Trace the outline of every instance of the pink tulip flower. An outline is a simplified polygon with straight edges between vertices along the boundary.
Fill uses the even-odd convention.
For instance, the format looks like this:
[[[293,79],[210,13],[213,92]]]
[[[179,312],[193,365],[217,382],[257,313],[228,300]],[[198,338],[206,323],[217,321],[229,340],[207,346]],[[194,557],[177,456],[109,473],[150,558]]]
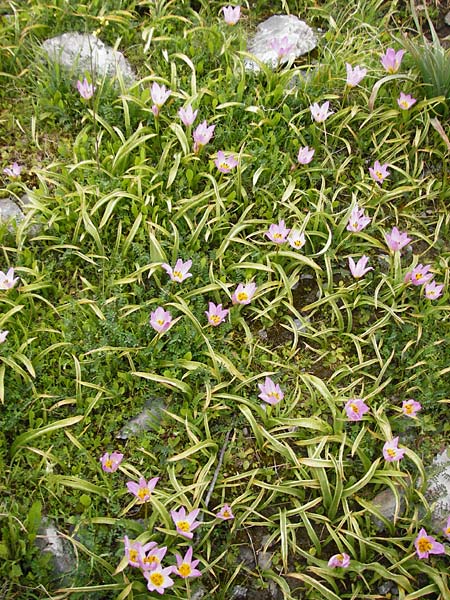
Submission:
[[[105,453],[100,459],[103,471],[110,473],[116,472],[118,468],[123,459],[124,455],[118,452],[112,452],[111,454]]]
[[[444,284],[437,284],[434,280],[424,285],[426,286],[425,287],[425,297],[430,300],[434,300],[438,298],[442,295],[443,287],[444,289]]]
[[[277,54],[278,60],[280,60],[286,56],[294,49],[295,45],[289,42],[289,36],[284,36],[281,38],[275,38],[270,41],[269,44],[272,50],[274,50]]]
[[[159,548],[155,542],[150,542],[144,546],[145,552],[142,552],[139,556],[139,564],[140,568],[144,571],[152,571],[158,569],[167,551],[167,547],[163,547]]]
[[[215,124],[208,127],[206,119],[201,124],[197,126],[193,133],[194,145],[194,153],[198,153],[201,148],[205,145],[210,142],[214,134]]]
[[[310,107],[311,117],[312,115],[313,120],[317,122],[317,123],[321,123],[325,121],[334,112],[329,110],[329,100],[320,105],[317,103],[313,103]]]
[[[367,73],[367,69],[359,66],[353,67],[348,63],[346,63],[346,70],[347,74],[346,83],[349,87],[353,87],[357,86],[366,75]]]
[[[254,282],[251,282],[247,284],[239,284],[236,289],[232,296],[232,304],[241,304],[245,305],[250,303],[256,291],[257,287]]]
[[[14,268],[10,267],[5,275],[4,271],[0,271],[0,290],[8,290],[13,288],[19,279],[19,277],[14,277]]]
[[[366,267],[368,260],[369,260],[367,256],[363,255],[356,264],[353,259],[349,256],[349,267],[352,274],[354,278],[358,279],[364,276],[368,272],[374,268],[370,267]]]
[[[430,554],[445,554],[445,549],[444,545],[438,542],[431,536],[429,536],[424,528],[421,528],[417,537],[414,543],[416,550],[417,555],[419,559],[423,559],[428,558]]]
[[[358,232],[365,228],[371,221],[371,218],[365,215],[364,209],[360,209],[357,204],[352,210],[349,219],[348,224],[346,230],[354,232]]]
[[[355,398],[348,400],[345,406],[345,410],[348,418],[351,421],[362,421],[363,415],[369,411],[369,407],[367,405],[362,399]]]
[[[268,230],[265,235],[273,242],[277,244],[281,244],[286,242],[286,239],[290,232],[290,229],[286,228],[284,220],[280,220],[278,224],[271,224]]]
[[[305,244],[306,242],[304,233],[297,229],[292,229],[289,234],[287,238],[287,242],[288,242],[290,246],[296,250],[300,250]]]
[[[180,259],[178,259],[173,270],[171,266],[164,262],[161,266],[167,272],[170,277],[172,281],[175,281],[180,283],[186,279],[193,276],[189,271],[192,265],[192,259],[184,262]]]
[[[141,504],[142,503],[149,501],[152,493],[160,477],[155,477],[147,482],[144,477],[139,478],[139,483],[131,482],[127,482],[126,486],[130,492],[136,496],[139,500]]]
[[[194,122],[197,116],[198,112],[198,110],[194,111],[191,105],[189,104],[184,108],[180,108],[178,112],[180,118],[182,122],[186,127],[191,126]]]
[[[391,440],[386,442],[383,447],[383,455],[386,461],[391,462],[400,460],[404,457],[405,449],[398,448],[399,437],[397,436]]]
[[[167,331],[171,327],[172,321],[172,317],[170,311],[165,311],[163,307],[157,307],[156,310],[151,312],[150,320],[150,324],[154,330],[160,333]]]
[[[330,558],[328,562],[328,566],[334,568],[340,567],[342,568],[346,568],[349,566],[350,562],[350,556],[345,553],[341,553],[343,554],[338,554],[334,555]]]
[[[410,283],[415,286],[423,285],[429,282],[433,278],[433,274],[429,272],[431,266],[430,264],[426,265],[419,264],[406,274],[404,279],[405,283]]]
[[[407,110],[413,106],[417,101],[417,100],[410,95],[405,94],[401,91],[400,96],[397,100],[398,105],[400,109],[405,110]]]
[[[218,151],[216,160],[214,161],[216,166],[220,172],[224,173],[228,173],[234,168],[238,165],[238,161],[233,154],[226,157],[223,151]]]
[[[191,539],[194,537],[192,531],[198,527],[202,523],[199,521],[195,521],[201,509],[195,509],[188,514],[183,506],[179,511],[172,510],[170,514],[175,524],[177,532],[184,537]]]
[[[77,88],[80,95],[83,99],[87,100],[91,99],[95,92],[96,88],[93,84],[89,83],[86,77],[82,81],[78,80],[77,83]]]
[[[227,25],[235,25],[239,20],[241,15],[240,14],[241,6],[232,7],[234,6],[227,6],[222,8],[224,20]]]
[[[284,397],[284,394],[279,385],[274,383],[274,382],[270,377],[266,377],[264,384],[258,384],[261,393],[257,396],[269,404],[274,405],[281,401]]]
[[[173,566],[162,568],[160,565],[157,569],[150,571],[144,571],[143,575],[147,580],[147,587],[150,592],[155,591],[162,595],[165,591],[165,589],[172,587],[174,584],[174,580],[170,576],[173,572]]]
[[[400,66],[405,50],[400,50],[396,52],[393,48],[388,48],[385,53],[381,58],[381,63],[384,68],[389,74],[393,74],[397,72]]]
[[[404,415],[412,418],[416,417],[417,412],[421,410],[422,407],[420,403],[412,399],[408,399],[410,400],[404,400],[402,404],[402,411]]]
[[[155,545],[155,542],[150,542],[144,545],[137,541],[130,541],[127,535],[124,536],[125,554],[128,560],[128,564],[133,567],[137,568],[141,568],[140,560],[151,547]]]
[[[374,165],[373,167],[369,167],[369,171],[370,175],[375,182],[379,184],[383,183],[384,179],[390,175],[390,173],[387,169],[388,165],[387,163],[381,165],[379,161],[375,161]]]
[[[304,165],[308,164],[312,161],[315,151],[314,147],[310,149],[307,145],[306,147],[301,147],[299,150],[297,159],[299,164]]]
[[[152,111],[156,117],[159,115],[160,109],[164,104],[171,94],[171,91],[166,89],[165,85],[160,86],[157,82],[153,82],[151,89],[151,97],[153,102]]]
[[[16,162],[15,162],[9,167],[3,168],[3,172],[10,177],[15,179],[19,177],[23,168],[23,167]]]
[[[399,251],[408,244],[412,240],[408,237],[406,232],[400,232],[397,227],[393,227],[393,228],[390,234],[388,233],[385,234],[386,242],[390,250],[394,251]]]
[[[223,309],[221,304],[216,305],[209,301],[209,307],[208,311],[205,311],[209,324],[213,326],[218,326],[224,321],[225,321],[229,311],[228,309]]]
[[[1,344],[5,342],[7,337],[9,333],[9,330],[0,330],[0,344]]]
[[[234,519],[234,516],[231,508],[228,504],[224,504],[224,505],[215,516],[220,519],[225,520],[229,520]]]
[[[200,560],[192,560],[193,551],[192,547],[189,547],[183,559],[180,554],[175,555],[177,562],[177,568],[173,567],[173,572],[178,575],[184,579],[201,576],[201,572],[196,568]]]

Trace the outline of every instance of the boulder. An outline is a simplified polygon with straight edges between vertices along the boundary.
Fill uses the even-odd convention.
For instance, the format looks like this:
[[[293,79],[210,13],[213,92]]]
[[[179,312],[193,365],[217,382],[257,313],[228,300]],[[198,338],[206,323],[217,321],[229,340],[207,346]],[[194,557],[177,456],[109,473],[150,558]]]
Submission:
[[[87,72],[91,74],[93,81],[98,77],[114,77],[120,72],[125,82],[130,85],[136,81],[135,75],[130,65],[122,53],[106,45],[93,34],[83,34],[75,32],[70,32],[48,39],[41,46],[51,60],[55,61],[81,78]]]
[[[298,58],[314,49],[317,45],[317,36],[311,27],[293,15],[274,15],[258,25],[255,35],[248,45],[248,51],[252,54],[260,61],[267,64],[274,69],[280,64],[285,64]],[[245,62],[246,70],[257,72],[260,70],[258,63],[248,58]],[[282,42],[289,50],[280,57],[277,51],[272,45],[276,45],[277,41]]]

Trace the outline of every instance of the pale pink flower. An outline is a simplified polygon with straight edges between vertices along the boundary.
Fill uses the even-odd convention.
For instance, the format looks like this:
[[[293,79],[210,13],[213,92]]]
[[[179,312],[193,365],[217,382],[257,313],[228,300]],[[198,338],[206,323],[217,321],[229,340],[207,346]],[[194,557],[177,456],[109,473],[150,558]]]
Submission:
[[[422,285],[427,283],[433,278],[433,274],[429,272],[431,266],[430,264],[426,265],[419,264],[406,274],[404,279],[405,283],[410,283],[416,286]]]
[[[170,327],[172,323],[172,317],[170,311],[165,311],[163,307],[157,307],[156,310],[151,312],[150,320],[150,324],[154,330],[160,333],[167,331]]]
[[[180,283],[186,279],[192,276],[192,275],[189,271],[192,265],[192,260],[188,260],[184,262],[180,259],[178,259],[173,269],[171,266],[166,263],[164,263],[161,265],[168,274],[172,280]]]
[[[363,255],[356,264],[353,259],[349,256],[349,267],[352,274],[354,278],[361,278],[369,271],[374,269],[371,267],[366,267],[368,260],[369,260],[367,256]]]
[[[183,506],[179,511],[172,510],[170,514],[175,524],[177,532],[181,535],[189,539],[193,539],[193,535],[192,531],[198,527],[202,523],[199,521],[195,521],[201,509],[195,509],[188,514]]]
[[[394,251],[399,251],[408,244],[412,240],[408,237],[406,232],[400,232],[397,227],[393,227],[393,228],[390,234],[388,233],[385,234],[386,242],[390,250]]]
[[[238,161],[234,155],[225,156],[224,151],[218,151],[216,160],[214,161],[216,166],[220,172],[224,173],[228,173],[234,168],[238,165]]]
[[[91,99],[95,92],[96,88],[93,84],[89,83],[86,77],[82,81],[78,80],[77,83],[77,88],[80,95],[83,99],[87,100]]]
[[[159,567],[157,569],[150,571],[144,571],[143,575],[147,580],[147,587],[150,592],[155,591],[162,595],[166,589],[174,585],[174,581],[170,576],[173,572],[173,565],[165,568]]]
[[[118,468],[123,459],[124,455],[118,452],[112,452],[111,454],[105,453],[100,459],[103,471],[110,473],[115,472]]]
[[[225,520],[229,520],[234,519],[234,516],[231,508],[228,504],[224,504],[224,505],[215,516],[220,519]]]
[[[128,564],[133,567],[137,568],[141,568],[140,561],[143,556],[144,556],[146,551],[154,545],[154,541],[144,545],[137,541],[130,542],[128,536],[124,535],[125,554],[128,560]]]
[[[304,233],[297,229],[293,228],[290,232],[289,236],[287,238],[289,245],[296,250],[300,250],[304,246],[306,242]]]
[[[442,295],[443,287],[444,289],[444,284],[437,284],[434,280],[424,285],[426,286],[425,287],[425,297],[430,300],[433,300],[438,298]]]
[[[281,244],[286,242],[286,239],[290,232],[290,229],[286,228],[284,220],[280,220],[278,224],[271,224],[268,230],[265,235],[273,242],[277,244]]]
[[[194,152],[196,153],[205,145],[210,142],[214,134],[215,124],[208,127],[206,119],[201,124],[197,126],[193,133],[194,145]]]
[[[383,67],[388,73],[393,74],[397,72],[400,66],[405,50],[400,50],[396,52],[393,48],[388,48],[385,53],[381,58],[381,63]]]
[[[13,288],[19,279],[19,277],[14,277],[14,268],[10,267],[6,274],[2,271],[0,271],[0,290],[8,290]]]
[[[417,102],[417,100],[410,95],[405,94],[401,91],[400,96],[397,100],[398,105],[400,109],[405,110],[407,110]]]
[[[412,399],[408,399],[410,400],[404,400],[402,404],[402,411],[404,415],[412,418],[416,417],[417,412],[421,410],[422,407],[420,403]]]
[[[246,284],[239,284],[236,289],[232,296],[232,304],[241,304],[245,305],[250,303],[256,291],[257,287],[254,281]]]
[[[391,462],[400,460],[404,457],[405,449],[398,448],[399,437],[397,436],[391,440],[386,442],[383,447],[383,455],[386,461]]]
[[[450,517],[449,515],[446,526],[443,530],[444,535],[446,535],[450,540]]]
[[[193,551],[192,547],[189,547],[183,559],[180,554],[175,555],[177,562],[177,567],[172,569],[174,573],[175,573],[184,579],[188,578],[201,576],[201,572],[196,568],[200,560],[192,560]]]
[[[14,178],[18,178],[20,175],[23,168],[23,167],[16,162],[15,162],[9,167],[3,168],[3,172],[10,177]]]
[[[387,169],[388,165],[386,162],[382,166],[378,160],[375,162],[373,167],[369,167],[369,171],[370,175],[375,182],[379,184],[383,183],[384,179],[390,175],[390,173]]]
[[[160,477],[155,477],[147,482],[144,477],[139,478],[139,483],[131,482],[131,481],[126,484],[128,490],[138,498],[141,504],[142,503],[149,501],[152,493]]]
[[[445,549],[444,545],[438,542],[431,536],[429,536],[424,528],[421,528],[417,537],[414,543],[416,550],[417,555],[419,559],[423,559],[428,558],[430,554],[445,554]]]
[[[294,48],[294,44],[290,43],[288,35],[281,38],[276,38],[272,39],[269,43],[270,47],[276,52],[279,60],[289,54]]]
[[[347,76],[346,83],[349,87],[353,87],[358,85],[362,79],[367,75],[367,69],[363,67],[357,66],[353,68],[349,63],[346,63],[346,68]]]
[[[153,102],[152,111],[156,117],[157,115],[158,117],[160,109],[164,104],[169,97],[172,91],[166,89],[165,85],[160,86],[157,82],[153,82],[151,89],[151,97]]]
[[[0,344],[4,343],[5,342],[7,337],[9,333],[9,330],[5,330],[1,331],[0,329]]]
[[[347,230],[354,232],[358,232],[365,228],[371,221],[371,218],[365,215],[364,210],[359,208],[357,204],[352,210],[348,221]]]
[[[270,377],[266,377],[264,384],[257,384],[261,392],[258,397],[269,404],[274,405],[281,401],[284,397],[284,394],[279,385],[274,383],[274,381]]]
[[[315,151],[314,147],[310,149],[307,145],[306,147],[301,147],[299,150],[297,159],[299,164],[305,165],[310,163],[312,161]]]
[[[232,6],[227,6],[222,8],[223,15],[225,23],[228,25],[234,25],[239,21],[240,17],[240,11],[241,7],[239,6],[234,7]]]
[[[361,399],[356,398],[348,400],[345,406],[345,410],[348,418],[351,421],[358,421],[362,420],[364,414],[368,412],[369,408],[365,402]]]
[[[198,112],[198,110],[194,111],[191,105],[191,103],[184,108],[180,108],[178,112],[180,118],[182,122],[186,127],[191,126],[194,122],[197,116]]]
[[[313,103],[310,107],[311,117],[312,115],[313,120],[317,122],[317,123],[321,123],[325,121],[334,112],[329,110],[329,100],[320,105],[317,103]]]
[[[209,307],[208,311],[205,311],[209,324],[213,326],[217,326],[221,324],[226,318],[229,312],[229,309],[223,309],[221,304],[216,305],[209,301]]]
[[[328,562],[328,566],[334,568],[340,567],[342,568],[346,568],[349,566],[350,562],[350,556],[345,553],[341,553],[343,554],[338,554],[334,555],[330,558]]]
[[[163,547],[159,548],[155,542],[149,542],[144,548],[145,552],[140,553],[139,558],[139,567],[145,571],[152,571],[158,569],[167,551],[167,547]]]

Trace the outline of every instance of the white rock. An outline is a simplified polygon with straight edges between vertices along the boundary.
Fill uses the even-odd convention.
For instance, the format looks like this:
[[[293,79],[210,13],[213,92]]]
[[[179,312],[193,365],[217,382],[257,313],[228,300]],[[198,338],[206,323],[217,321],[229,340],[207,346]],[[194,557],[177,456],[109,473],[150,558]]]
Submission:
[[[135,83],[136,78],[130,65],[121,52],[117,51],[106,45],[94,35],[71,32],[44,41],[42,47],[50,58],[81,77],[87,72],[91,73],[93,80],[97,77],[116,76],[119,71],[127,84]]]
[[[445,16],[444,20],[447,25],[450,26],[450,10]]]
[[[273,68],[276,68],[279,62],[278,52],[270,46],[273,40],[286,38],[287,44],[292,47],[288,53],[280,59],[282,64],[287,63],[313,50],[317,45],[317,37],[311,27],[293,15],[274,15],[265,21],[259,24],[254,37],[248,45],[248,51],[262,62],[267,64]],[[260,69],[259,65],[254,61],[248,59],[244,62],[247,70],[258,72]]]
[[[6,223],[10,232],[14,232],[14,223],[17,224],[21,222],[25,218],[23,213],[19,207],[13,199],[9,197],[0,199],[0,220],[1,224]]]

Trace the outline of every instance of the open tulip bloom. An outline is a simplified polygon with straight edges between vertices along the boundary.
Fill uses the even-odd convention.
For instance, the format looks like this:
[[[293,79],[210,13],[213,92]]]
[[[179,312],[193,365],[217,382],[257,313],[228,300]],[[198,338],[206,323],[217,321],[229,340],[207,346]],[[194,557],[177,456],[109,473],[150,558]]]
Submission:
[[[438,298],[442,295],[443,287],[444,289],[444,284],[437,284],[434,280],[424,285],[425,293],[425,297],[430,300],[433,300]]]
[[[388,177],[391,173],[387,170],[388,164],[385,162],[382,166],[378,160],[376,160],[373,167],[369,167],[369,171],[370,175],[375,182],[381,185],[383,183],[384,179]]]
[[[189,547],[183,559],[180,554],[176,554],[177,566],[173,568],[173,572],[175,573],[184,579],[188,578],[201,576],[201,572],[196,568],[200,560],[192,560],[193,551],[192,547]]]
[[[270,377],[266,377],[264,384],[258,384],[261,393],[257,396],[269,404],[274,405],[281,401],[284,397],[284,394],[279,385],[274,383]]]
[[[87,100],[91,99],[94,94],[96,87],[92,84],[87,81],[86,76],[82,81],[78,80],[77,83],[77,88],[80,95],[83,99]]]
[[[301,147],[299,150],[297,159],[299,164],[304,165],[308,164],[312,161],[315,151],[314,147],[310,149],[307,145],[306,147]]]
[[[345,553],[341,553],[343,554],[338,554],[334,555],[330,558],[328,562],[328,566],[332,568],[338,568],[336,567],[346,568],[349,566],[350,562],[350,556]]]
[[[123,459],[124,455],[118,452],[112,452],[111,454],[105,453],[100,459],[103,471],[110,473],[115,472],[118,468]]]
[[[329,100],[320,105],[317,103],[313,103],[310,107],[311,116],[315,122],[320,123],[324,122],[334,112],[329,110]]]
[[[184,262],[180,259],[178,259],[173,269],[168,263],[164,263],[160,266],[167,272],[170,277],[172,281],[178,282],[180,283],[186,279],[192,276],[192,275],[189,271],[192,265],[192,259]]]
[[[408,237],[406,232],[400,232],[397,227],[393,227],[393,228],[390,234],[388,233],[385,234],[386,242],[390,250],[395,251],[393,252],[399,251],[408,244],[412,240]]]
[[[290,246],[296,250],[300,250],[305,244],[306,242],[304,233],[297,229],[292,229],[289,234],[287,238],[287,242],[288,242]]]
[[[271,49],[275,51],[279,61],[286,56],[294,49],[295,46],[292,42],[291,44],[288,36],[284,36],[280,38],[276,38],[272,39],[269,43]]]
[[[241,7],[239,6],[234,7],[232,6],[227,6],[222,8],[223,15],[225,23],[228,25],[234,25],[239,21],[240,17],[240,11]]]
[[[157,115],[158,117],[160,109],[164,104],[170,95],[172,91],[166,89],[165,85],[160,86],[157,82],[153,82],[151,89],[151,97],[153,102],[152,111],[156,117]]]
[[[133,567],[138,568],[142,567],[141,566],[140,562],[143,556],[144,557],[146,552],[156,545],[155,542],[150,542],[144,545],[137,541],[130,541],[127,535],[124,536],[125,554],[128,560],[128,564]]]
[[[358,421],[362,420],[364,414],[368,412],[369,408],[365,402],[361,399],[356,398],[348,400],[345,406],[345,411],[349,420],[352,421]]]
[[[400,460],[404,457],[405,449],[399,449],[398,446],[399,437],[397,436],[391,440],[386,442],[383,447],[383,455],[386,461],[391,462],[395,462]]]
[[[150,592],[155,591],[162,595],[164,594],[164,590],[174,585],[174,580],[170,576],[173,572],[173,566],[162,568],[160,565],[157,569],[150,571],[146,571],[143,573],[145,578],[147,579],[147,587]]]
[[[147,482],[144,477],[140,477],[139,483],[131,482],[127,482],[127,486],[128,490],[138,498],[140,503],[146,502],[151,499],[151,495],[160,477],[155,477]]]
[[[205,145],[210,142],[214,134],[215,125],[208,126],[206,119],[201,124],[197,126],[193,133],[194,147],[194,153],[197,153]]]
[[[346,83],[349,87],[353,87],[357,86],[360,82],[367,74],[367,69],[359,66],[353,67],[348,63],[346,63],[346,70],[347,74]]]
[[[433,274],[429,272],[431,266],[430,264],[426,265],[419,264],[406,274],[404,279],[405,283],[410,283],[415,286],[419,286],[427,283],[433,278]]]
[[[417,555],[419,559],[423,559],[428,558],[430,554],[445,554],[445,549],[444,545],[438,542],[431,536],[429,536],[424,528],[421,528],[417,537],[414,543],[416,550]]]
[[[2,271],[0,271],[0,290],[8,290],[13,288],[19,279],[19,277],[14,277],[14,268],[12,267],[8,269],[6,274]]]
[[[290,232],[290,229],[286,228],[284,220],[280,220],[278,224],[271,224],[268,230],[265,235],[273,242],[277,244],[281,244],[286,242],[286,239]]]
[[[371,221],[371,218],[365,215],[364,209],[360,209],[357,204],[352,210],[349,219],[348,224],[346,230],[354,232],[358,232],[365,228]]]
[[[172,323],[172,317],[170,311],[165,311],[163,307],[157,307],[156,310],[151,312],[150,320],[150,324],[154,330],[160,333],[167,331],[170,327]]]
[[[408,110],[410,108],[415,104],[417,100],[410,95],[406,94],[402,92],[401,91],[400,96],[397,100],[398,105],[400,109],[404,110]]]
[[[12,167],[7,167],[3,169],[3,172],[10,177],[14,178],[18,178],[20,175],[23,167],[21,166],[16,162],[15,162],[10,166]]]
[[[192,106],[189,104],[184,108],[180,108],[178,112],[180,118],[182,122],[186,127],[191,126],[194,122],[197,116],[198,112],[198,110],[193,110]]]
[[[224,505],[216,515],[216,517],[222,520],[229,520],[234,519],[234,515],[233,515],[231,507],[227,504],[224,504]]]
[[[139,558],[139,565],[142,570],[147,571],[152,571],[158,569],[167,551],[167,547],[166,546],[159,548],[156,542],[150,542],[143,547],[143,552],[140,553]]]
[[[245,305],[250,303],[255,293],[257,288],[255,282],[251,282],[247,284],[239,284],[236,289],[232,296],[232,304],[241,304]]]
[[[217,326],[223,322],[226,318],[229,312],[229,309],[223,309],[221,304],[216,305],[209,301],[209,310],[205,311],[209,324],[213,326]]]
[[[384,68],[389,74],[393,74],[397,72],[400,66],[405,50],[400,50],[396,52],[393,48],[388,48],[385,53],[381,58],[381,63]]]
[[[374,268],[366,266],[368,261],[369,260],[367,256],[363,255],[355,265],[354,260],[350,257],[348,258],[350,271],[354,278],[358,279],[364,276],[368,272]]]
[[[9,333],[9,330],[0,330],[0,344],[1,344],[5,342],[7,337]]]
[[[195,521],[201,509],[195,509],[188,514],[183,506],[179,511],[172,510],[170,514],[175,524],[177,532],[184,537],[191,539],[194,537],[192,531],[198,527],[202,523],[199,521]]]
[[[416,417],[417,412],[421,410],[422,407],[420,403],[412,399],[407,400],[403,401],[402,406],[402,411],[404,415],[412,418]]]
[[[228,173],[234,168],[238,165],[238,161],[233,154],[226,157],[223,151],[218,151],[216,160],[214,161],[216,166],[220,172],[224,173]]]

